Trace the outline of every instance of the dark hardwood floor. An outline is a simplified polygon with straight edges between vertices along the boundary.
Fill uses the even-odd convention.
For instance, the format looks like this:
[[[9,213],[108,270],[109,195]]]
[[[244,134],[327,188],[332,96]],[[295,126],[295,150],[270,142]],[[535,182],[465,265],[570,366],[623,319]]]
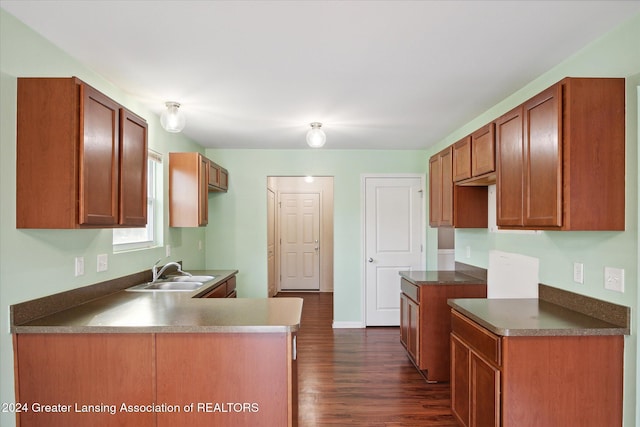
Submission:
[[[399,340],[399,327],[378,327],[362,329],[333,329],[333,293],[280,293],[279,297],[294,296],[304,298],[302,322],[297,341],[298,361],[299,427],[334,426],[458,426],[450,410],[450,389],[448,384],[427,384],[409,360]]]

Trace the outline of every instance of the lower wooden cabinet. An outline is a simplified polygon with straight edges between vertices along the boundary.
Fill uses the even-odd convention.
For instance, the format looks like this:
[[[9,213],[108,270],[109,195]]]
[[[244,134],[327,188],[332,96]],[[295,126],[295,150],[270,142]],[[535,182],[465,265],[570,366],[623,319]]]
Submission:
[[[157,401],[155,397],[154,335],[150,334],[22,334],[14,335],[16,401],[25,406],[16,415],[16,426],[21,427],[41,426],[54,427],[83,426],[131,426],[150,427],[155,426],[155,414],[151,412],[123,411],[121,405],[150,404]]]
[[[540,426],[549,427],[579,426],[583,427],[622,426],[623,360],[623,336],[498,336],[454,310],[451,315],[451,402],[453,414],[462,426],[484,427],[489,426],[518,427]]]
[[[217,286],[212,290],[203,295],[201,298],[236,298],[236,276],[233,276]]]
[[[486,298],[486,285],[481,283],[443,284],[416,285],[402,278],[400,299],[401,315],[401,343],[405,348],[410,359],[429,381],[445,382],[450,380],[449,334],[451,330],[449,308],[447,300],[451,298]]]
[[[17,427],[120,426],[151,427],[200,426],[235,427],[278,426],[289,427],[297,425],[297,389],[296,334],[288,332],[273,333],[157,333],[103,334],[14,334],[16,400],[24,409],[16,413]]]

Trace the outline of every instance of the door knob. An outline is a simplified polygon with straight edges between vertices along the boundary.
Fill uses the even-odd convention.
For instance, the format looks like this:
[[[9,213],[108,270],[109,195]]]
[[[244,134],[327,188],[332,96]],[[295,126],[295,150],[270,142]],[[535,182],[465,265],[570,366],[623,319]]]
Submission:
[[[373,258],[370,257],[368,260],[369,263],[372,263],[374,261]]]

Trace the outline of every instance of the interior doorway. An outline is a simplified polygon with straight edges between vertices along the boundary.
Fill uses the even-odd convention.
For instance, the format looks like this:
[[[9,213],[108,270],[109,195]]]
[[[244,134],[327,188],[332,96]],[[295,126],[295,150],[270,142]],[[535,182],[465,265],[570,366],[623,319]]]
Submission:
[[[294,291],[310,291],[333,292],[333,177],[303,177],[269,176],[267,180],[267,238],[268,295],[272,297],[279,292]]]

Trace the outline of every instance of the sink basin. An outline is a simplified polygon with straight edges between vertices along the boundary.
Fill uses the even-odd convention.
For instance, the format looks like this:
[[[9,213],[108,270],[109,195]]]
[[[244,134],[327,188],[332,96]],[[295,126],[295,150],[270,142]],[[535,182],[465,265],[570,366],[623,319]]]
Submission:
[[[193,281],[161,281],[163,282],[147,283],[142,284],[134,286],[126,289],[128,291],[144,292],[145,291],[193,291],[199,288],[203,285],[203,282]]]
[[[185,276],[172,276],[167,279],[168,281],[173,282],[201,282],[203,283],[214,279],[215,277],[216,276],[201,275],[197,275],[189,276],[183,275]]]

